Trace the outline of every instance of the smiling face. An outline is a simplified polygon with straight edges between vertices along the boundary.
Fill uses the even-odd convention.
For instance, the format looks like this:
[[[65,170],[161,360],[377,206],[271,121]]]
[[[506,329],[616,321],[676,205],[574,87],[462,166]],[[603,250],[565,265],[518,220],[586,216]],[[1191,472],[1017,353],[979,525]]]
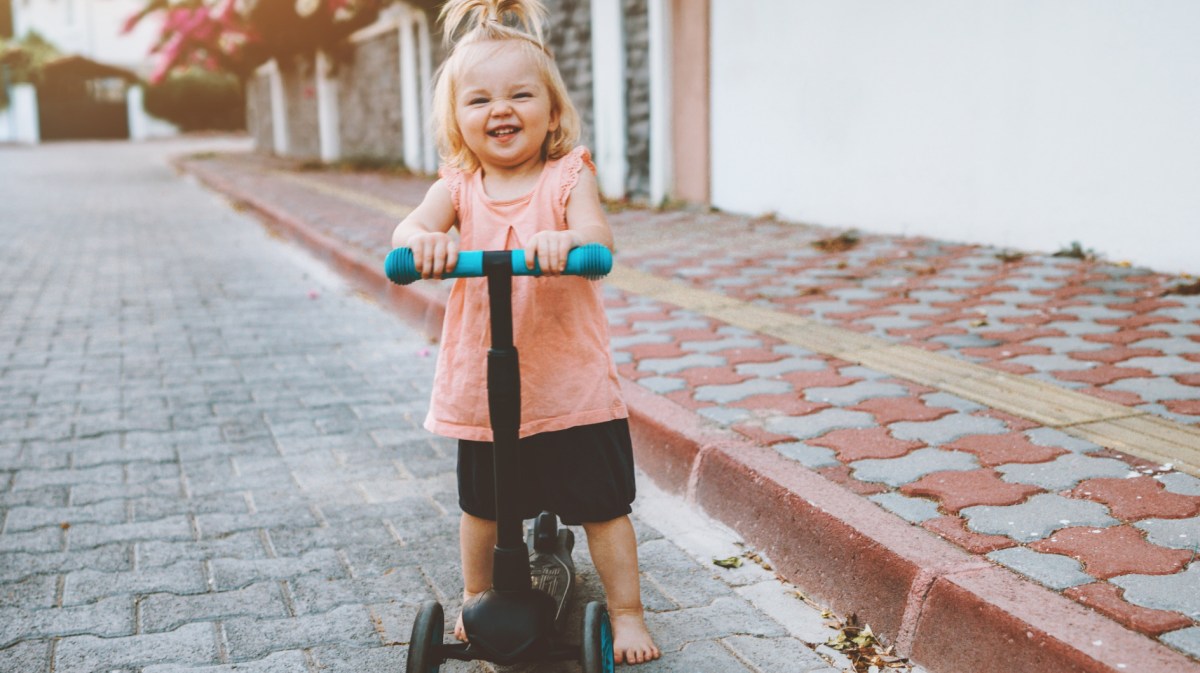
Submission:
[[[458,80],[454,102],[455,117],[464,143],[479,161],[485,171],[517,172],[540,165],[544,158],[543,151],[548,134],[558,128],[558,115],[553,109],[550,92],[533,57],[513,43],[505,41],[480,44],[477,48],[484,49],[469,68],[465,68]]]

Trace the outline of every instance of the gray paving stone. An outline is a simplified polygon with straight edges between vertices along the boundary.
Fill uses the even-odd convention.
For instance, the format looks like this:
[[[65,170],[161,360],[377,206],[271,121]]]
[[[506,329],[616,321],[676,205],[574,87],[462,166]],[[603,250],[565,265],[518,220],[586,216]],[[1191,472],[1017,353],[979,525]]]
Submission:
[[[815,357],[789,357],[772,362],[737,364],[734,368],[737,373],[751,375],[766,378],[777,377],[787,373],[798,371],[822,371],[831,367],[827,361],[814,356]]]
[[[207,588],[200,562],[182,561],[171,565],[158,568],[143,568],[130,572],[102,572],[90,569],[74,571],[66,574],[63,592],[63,606],[73,606],[91,602],[103,597],[164,592],[179,594],[192,594],[205,592]]]
[[[200,667],[171,664],[149,666],[141,669],[141,673],[296,673],[307,670],[308,665],[303,652],[298,649],[279,652],[274,652],[258,660],[244,661],[233,664],[220,664]],[[383,668],[364,668],[363,670],[387,670]],[[393,665],[394,670],[400,670]]]
[[[415,567],[396,567],[382,574],[361,576],[346,580],[334,580],[318,575],[307,575],[291,580],[292,597],[298,614],[311,614],[327,612],[346,605],[370,605],[397,602],[413,603],[417,597],[424,595],[428,588],[420,569]]]
[[[1077,322],[1061,321],[1054,324],[1054,328],[1063,332],[1069,336],[1083,336],[1089,334],[1106,334],[1118,332],[1120,328],[1115,325],[1106,325],[1082,321]]]
[[[650,377],[645,377],[637,380],[638,384],[656,393],[662,394],[679,390],[685,389],[688,385],[686,381],[682,379],[660,376],[654,376]]]
[[[1066,336],[1064,337],[1044,337],[1030,340],[1024,343],[1030,346],[1050,348],[1056,354],[1076,352],[1088,352],[1109,349],[1110,344],[1087,341],[1077,336]]]
[[[36,575],[19,580],[8,582],[0,582],[0,609],[16,607],[26,609],[36,609],[54,607],[57,590],[57,577],[53,575]],[[0,556],[0,563],[4,562]]]
[[[1168,355],[1180,355],[1200,353],[1200,341],[1177,337],[1200,334],[1200,326],[1193,324],[1184,324],[1182,325],[1154,325],[1155,330],[1170,331],[1176,332],[1172,338],[1153,338],[1140,340],[1129,344],[1130,348],[1147,348],[1159,350]]]
[[[763,344],[761,339],[742,336],[742,337],[733,336],[722,339],[684,342],[680,344],[681,349],[690,352],[712,353],[732,349],[740,349],[761,348]]]
[[[1136,409],[1180,423],[1187,425],[1200,423],[1200,414],[1181,414],[1175,413],[1169,410],[1162,404],[1145,404],[1134,407]]]
[[[996,466],[996,470],[1002,474],[1003,481],[1036,485],[1048,491],[1057,491],[1070,489],[1083,480],[1095,478],[1122,478],[1128,476],[1131,470],[1129,465],[1117,459],[1101,458],[1069,453],[1047,462],[1027,464],[1013,463]]]
[[[1180,612],[1196,620],[1200,620],[1200,564],[1193,562],[1182,572],[1171,575],[1156,576],[1131,574],[1113,577],[1109,581],[1124,589],[1124,598],[1133,604],[1151,608]]]
[[[869,499],[886,509],[913,523],[920,523],[941,516],[936,503],[929,499],[910,497],[897,492],[889,492],[869,496]]]
[[[771,445],[773,449],[785,456],[799,462],[810,469],[837,466],[841,464],[833,450],[828,448],[808,445],[802,442],[784,442]]]
[[[647,614],[647,623],[655,635],[657,643],[664,653],[679,652],[686,644],[698,641],[742,635],[761,637],[782,637],[788,635],[779,625],[760,614],[741,598],[722,597],[705,606],[674,611]]]
[[[190,540],[194,538],[190,521],[187,516],[173,516],[154,521],[144,521],[133,523],[107,524],[91,523],[71,526],[68,532],[70,545],[74,549],[85,549],[118,543],[125,543],[146,540]]]
[[[852,406],[869,399],[888,397],[907,397],[912,393],[906,388],[898,384],[873,381],[862,381],[848,385],[836,387],[812,387],[804,390],[804,397],[811,402],[826,402],[838,407]],[[847,375],[843,369],[842,374]]]
[[[278,619],[234,618],[224,622],[231,659],[258,659],[274,651],[287,650],[318,645],[348,645],[360,647],[367,647],[380,644],[379,636],[375,631],[370,614],[362,605],[340,607],[325,613]]]
[[[929,447],[917,450],[899,458],[889,459],[871,459],[855,461],[849,464],[855,478],[864,481],[884,483],[895,488],[917,480],[928,474],[943,471],[967,471],[979,468],[978,458],[972,454]]]
[[[1095,578],[1083,571],[1083,566],[1079,561],[1063,555],[1042,553],[1023,547],[1013,547],[992,552],[986,555],[989,559],[1002,564],[1043,585],[1056,590],[1060,590],[1093,582]]]
[[[62,550],[64,534],[61,529],[51,527],[36,529],[31,531],[8,533],[0,535],[0,554],[25,552],[30,553],[42,553]]]
[[[218,591],[226,591],[240,588],[265,579],[286,579],[298,577],[308,574],[316,574],[331,579],[341,579],[346,577],[346,571],[334,550],[328,549],[320,549],[295,557],[287,557],[267,559],[215,559],[210,563],[213,584]]]
[[[729,425],[749,419],[753,415],[749,410],[745,409],[730,407],[712,406],[714,407],[704,407],[696,410],[696,413],[717,423],[724,425]]]
[[[1102,447],[1090,441],[1070,435],[1054,428],[1042,427],[1024,431],[1024,435],[1034,444],[1041,446],[1060,448],[1076,454],[1085,454],[1099,451]]]
[[[649,358],[639,361],[637,367],[638,371],[650,371],[660,375],[675,373],[688,369],[700,367],[713,367],[725,365],[727,361],[724,357],[707,354],[691,354],[683,356],[670,358]]]
[[[73,607],[41,609],[11,608],[0,609],[0,649],[10,646],[21,640],[33,640],[50,637],[90,634],[109,638],[134,634],[134,597],[121,597],[102,600],[92,604]]]
[[[51,645],[50,639],[40,641],[24,641],[4,649],[0,649],[0,670],[15,673],[49,673],[49,668]]]
[[[120,465],[102,465],[88,468],[60,470],[18,470],[11,489],[20,490],[42,488],[47,486],[85,484],[121,484],[124,480],[124,471]]]
[[[709,401],[721,404],[738,401],[757,395],[782,394],[792,392],[794,389],[791,383],[785,381],[772,379],[751,379],[737,384],[707,385],[697,386],[693,394],[694,399],[698,401]]]
[[[1183,652],[1196,659],[1200,659],[1200,627],[1191,627],[1167,633],[1161,636],[1161,640],[1167,644]]]
[[[963,436],[983,434],[1001,434],[1008,432],[1008,428],[1003,421],[995,418],[964,413],[956,413],[931,421],[908,422],[906,421],[893,423],[889,426],[889,432],[898,439],[920,441],[931,446],[939,446],[953,441]]]
[[[1069,306],[1061,308],[1060,312],[1067,313],[1078,316],[1081,320],[1090,321],[1094,321],[1102,319],[1119,319],[1129,317],[1134,312],[1126,310],[1115,310],[1109,307],[1100,305],[1087,305],[1085,306]],[[1132,289],[1132,287],[1126,287],[1125,289]]]
[[[661,333],[636,333],[631,335],[614,336],[610,338],[611,347],[616,350],[622,350],[634,345],[649,344],[658,344],[669,343],[674,340],[669,334]]]
[[[103,638],[89,635],[67,637],[58,642],[55,654],[55,673],[94,673],[99,670],[106,671],[129,668],[140,668],[157,664],[203,665],[217,663],[217,648],[214,625],[204,623],[186,625],[173,632],[132,636],[121,638]]]
[[[1181,519],[1146,519],[1132,524],[1146,532],[1148,541],[1157,545],[1170,548],[1192,550],[1200,554],[1200,516]]]
[[[1146,369],[1156,376],[1175,376],[1200,373],[1200,362],[1191,361],[1176,355],[1165,355],[1160,357],[1134,357],[1119,364],[1123,367]]]
[[[711,326],[707,319],[696,316],[688,316],[686,317],[678,317],[668,320],[648,320],[638,321],[631,324],[632,328],[637,332],[646,332],[655,333],[689,329],[705,329]]]
[[[1200,387],[1183,385],[1173,379],[1165,377],[1156,378],[1135,378],[1123,379],[1101,387],[1107,390],[1133,392],[1149,402],[1158,402],[1164,400],[1191,400],[1200,399]]]
[[[1200,496],[1200,479],[1191,475],[1180,472],[1172,472],[1167,474],[1154,477],[1164,485],[1165,490],[1175,493],[1186,495]]]
[[[272,618],[283,618],[289,615],[279,586],[276,582],[264,581],[233,591],[180,595],[168,593],[156,593],[144,596],[140,599],[139,608],[143,632],[150,633],[172,631],[187,623],[222,620],[239,617]]]
[[[1042,539],[1061,528],[1082,526],[1105,527],[1117,525],[1118,521],[1110,516],[1107,507],[1099,503],[1066,498],[1060,495],[1047,493],[1034,495],[1022,504],[1007,506],[973,506],[962,509],[959,514],[967,519],[967,528],[978,533],[1005,535],[1021,542],[1027,542]]]
[[[745,636],[735,636],[722,641],[743,661],[749,661],[758,671],[790,671],[794,673],[835,673],[836,669],[832,668],[827,661],[818,655],[803,642],[794,638],[760,638]]]
[[[407,648],[399,646],[380,647],[322,646],[310,649],[316,661],[320,673],[361,673],[369,671],[402,671],[406,662]],[[466,672],[476,667],[466,664],[457,664],[448,662],[443,665],[441,670],[450,673]],[[408,640],[410,634],[405,632],[402,640],[390,644],[397,645]],[[404,623],[411,622],[411,616]]]
[[[928,393],[921,395],[922,401],[928,406],[934,408],[943,408],[950,409],[963,413],[968,413],[985,409],[984,406],[951,393],[940,392]]]
[[[789,435],[801,440],[815,438],[837,429],[868,428],[877,425],[873,415],[863,412],[831,408],[803,416],[789,417],[773,417],[766,420],[765,427],[772,432]]]
[[[1094,368],[1097,363],[1091,361],[1077,360],[1063,354],[1041,355],[1034,355],[1030,354],[1011,358],[1006,361],[1020,365],[1025,365],[1042,372],[1065,371],[1081,371]]]

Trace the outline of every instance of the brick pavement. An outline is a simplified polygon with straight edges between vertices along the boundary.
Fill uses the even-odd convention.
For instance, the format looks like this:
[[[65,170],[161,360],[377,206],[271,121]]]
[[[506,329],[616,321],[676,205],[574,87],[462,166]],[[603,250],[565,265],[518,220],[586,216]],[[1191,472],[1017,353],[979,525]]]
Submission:
[[[433,367],[426,340],[290,244],[270,239],[257,222],[169,170],[162,156],[187,144],[82,143],[0,150],[0,315],[0,670],[27,673],[332,673],[403,669],[408,630],[420,601],[435,596],[454,614],[459,590],[456,543],[457,517],[452,444],[420,429]],[[641,543],[649,619],[667,656],[644,671],[780,671],[832,673],[847,663],[823,643],[833,634],[815,608],[795,598],[794,590],[754,563],[726,572],[708,560],[739,553],[736,536],[646,484],[635,521]],[[594,571],[580,553],[583,599],[599,595]],[[442,670],[492,670],[490,666],[451,663]]]
[[[919,383],[712,317],[703,306],[722,300],[830,324],[889,343],[915,347],[1104,400],[1103,412],[1158,418],[1161,426],[1190,438],[1200,418],[1187,412],[1200,389],[1194,370],[1200,362],[1200,298],[1166,293],[1182,280],[1127,266],[1032,255],[1005,262],[997,250],[921,239],[868,236],[848,252],[819,252],[808,244],[836,233],[801,225],[715,213],[655,212],[633,209],[611,213],[624,266],[653,274],[669,296],[707,292],[694,306],[610,286],[608,297],[616,353],[622,377],[723,429],[809,469],[969,552],[1015,572],[1190,656],[1200,659],[1200,609],[1193,603],[1200,481],[1195,475],[1081,438],[1074,428],[1036,420],[1043,413],[1032,400],[1025,416],[998,410],[929,383]],[[235,189],[365,260],[381,260],[396,211],[416,202],[428,181],[376,174],[287,172],[287,163],[239,159],[194,163],[192,170],[237,181]],[[296,187],[296,179],[328,186],[322,197]],[[366,206],[362,194],[392,204],[388,209]]]

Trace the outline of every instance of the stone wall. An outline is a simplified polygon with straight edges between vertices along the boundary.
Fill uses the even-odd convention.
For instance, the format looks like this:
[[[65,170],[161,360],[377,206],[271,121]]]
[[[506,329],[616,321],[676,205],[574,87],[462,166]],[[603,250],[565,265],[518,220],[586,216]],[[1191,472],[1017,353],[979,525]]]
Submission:
[[[402,113],[399,68],[399,36],[397,30],[391,30],[356,45],[352,62],[339,65],[337,73],[338,85],[338,98],[342,156],[347,159],[364,158],[398,160],[403,156]]]
[[[590,0],[548,0],[546,4],[549,14],[547,41],[556,60],[571,98],[581,117],[582,125],[581,144],[592,147],[593,114]]]
[[[628,169],[626,183],[627,196],[632,199],[644,200],[649,197],[650,174],[650,83],[649,60],[649,20],[646,0],[623,0],[626,61],[626,74],[627,154]]]
[[[296,59],[293,63],[280,63],[284,96],[287,102],[288,148],[288,156],[307,159],[320,157],[320,142],[315,77],[315,67],[313,59]]]
[[[249,78],[246,84],[246,102],[247,130],[253,139],[256,151],[268,153],[273,152],[273,121],[271,109],[270,88],[270,74],[255,74]]]

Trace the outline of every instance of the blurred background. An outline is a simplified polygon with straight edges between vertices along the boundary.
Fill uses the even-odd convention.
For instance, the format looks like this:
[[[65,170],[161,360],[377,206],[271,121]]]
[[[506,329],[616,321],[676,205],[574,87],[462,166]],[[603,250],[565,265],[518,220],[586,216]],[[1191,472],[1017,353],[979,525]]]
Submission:
[[[656,206],[711,208],[826,226],[931,237],[1039,251],[1070,250],[1174,273],[1196,272],[1200,238],[1200,4],[1190,0],[1009,0],[997,3],[902,0],[548,0],[550,43],[583,119],[606,197]],[[438,166],[429,118],[431,81],[443,54],[436,19],[439,3],[391,0],[0,0],[0,142],[29,144],[87,138],[145,140],[191,131],[245,131],[258,152],[309,161],[395,166],[430,174]]]

